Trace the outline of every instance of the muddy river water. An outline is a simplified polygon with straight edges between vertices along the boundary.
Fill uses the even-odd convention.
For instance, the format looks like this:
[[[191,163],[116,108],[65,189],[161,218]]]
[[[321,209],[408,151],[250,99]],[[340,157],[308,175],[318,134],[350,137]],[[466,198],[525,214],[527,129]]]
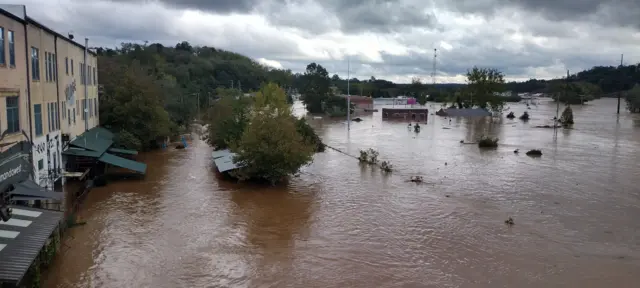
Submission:
[[[354,155],[364,148],[378,149],[381,160],[390,160],[396,170],[386,177],[378,170],[360,166],[356,160],[332,150],[316,155],[313,163],[284,187],[264,187],[223,182],[215,177],[210,160],[211,148],[197,140],[188,149],[159,151],[138,156],[149,165],[145,180],[116,182],[91,191],[78,215],[88,224],[70,229],[63,252],[55,259],[54,267],[44,275],[45,287],[467,287],[638,287],[640,280],[640,118],[623,113],[618,119],[615,114],[616,99],[601,99],[583,107],[574,107],[575,130],[536,129],[534,125],[551,124],[556,105],[544,102],[528,110],[532,117],[528,124],[516,119],[491,122],[441,118],[432,114],[419,135],[407,129],[407,121],[382,121],[379,113],[366,115],[347,132],[344,120],[308,119],[328,144]],[[482,151],[475,145],[460,145],[460,139],[473,140],[484,134],[501,138],[498,150]],[[538,159],[523,155],[524,150],[540,147],[544,155]],[[422,175],[426,183],[419,185],[405,181],[412,175]],[[518,117],[526,108],[522,103],[511,108]],[[516,222],[511,228],[503,223],[510,216]]]

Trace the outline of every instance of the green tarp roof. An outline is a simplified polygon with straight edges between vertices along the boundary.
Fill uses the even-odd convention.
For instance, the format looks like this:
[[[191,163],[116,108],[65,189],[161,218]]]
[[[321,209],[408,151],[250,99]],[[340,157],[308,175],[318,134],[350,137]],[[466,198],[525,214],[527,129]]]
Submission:
[[[101,156],[102,155],[98,152],[90,150],[86,150],[77,148],[70,148],[62,152],[63,155],[75,156],[79,156],[97,158]]]
[[[109,148],[108,151],[110,152],[123,154],[130,155],[137,155],[138,153],[138,151],[132,150],[123,149],[119,148]]]
[[[95,127],[90,129],[81,135],[75,138],[70,144],[74,146],[98,152],[101,154],[105,152],[113,143],[114,134],[106,129],[101,127]]]
[[[139,162],[120,157],[109,153],[104,153],[99,159],[99,161],[116,166],[124,168],[141,173],[142,174],[146,173],[147,164]]]

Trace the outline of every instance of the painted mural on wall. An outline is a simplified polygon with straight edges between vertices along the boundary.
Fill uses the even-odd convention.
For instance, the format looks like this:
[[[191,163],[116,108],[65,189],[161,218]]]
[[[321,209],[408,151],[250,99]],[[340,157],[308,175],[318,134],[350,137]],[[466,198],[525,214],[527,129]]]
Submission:
[[[62,150],[61,135],[60,131],[56,131],[37,138],[33,142],[33,150],[32,148],[33,158],[34,181],[43,187],[47,187],[52,188],[55,181],[59,178],[62,167],[62,158],[61,154]]]
[[[65,87],[66,102],[68,107],[70,107],[74,106],[75,102],[76,85],[76,81],[75,80],[71,80],[73,81]]]

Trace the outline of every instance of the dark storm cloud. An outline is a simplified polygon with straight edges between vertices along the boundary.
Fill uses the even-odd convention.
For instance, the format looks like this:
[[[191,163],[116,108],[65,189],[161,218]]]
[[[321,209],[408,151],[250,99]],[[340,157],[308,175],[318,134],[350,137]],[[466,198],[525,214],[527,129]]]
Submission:
[[[604,26],[626,26],[640,29],[640,1],[634,0],[525,0],[435,0],[441,4],[453,8],[457,11],[463,13],[474,13],[488,16],[492,16],[503,8],[514,8],[522,11],[524,16],[529,13],[539,15],[551,21],[559,22],[564,21],[592,21],[600,24]]]
[[[254,10],[254,8],[264,1],[258,0],[107,0],[113,2],[136,3],[144,4],[145,3],[161,3],[170,8],[187,9],[199,10],[216,14],[243,13],[249,13]],[[284,2],[284,0],[265,0],[270,1]]]
[[[216,14],[225,14],[234,13],[249,14],[255,12],[263,14],[272,23],[296,28],[318,34],[330,31],[335,28],[347,33],[367,31],[387,33],[401,30],[408,27],[424,27],[433,28],[437,27],[437,19],[433,13],[423,11],[423,7],[412,3],[416,1],[390,0],[183,0],[108,0],[114,2],[143,3],[155,2],[163,4],[167,7],[198,10]],[[291,13],[288,8],[293,5],[301,6],[314,5],[322,7],[324,11],[315,15],[306,15],[302,13]],[[327,16],[336,17],[338,26],[325,22]]]
[[[318,0],[317,3],[321,5],[326,9],[338,15],[341,25],[342,30],[346,32],[371,31],[387,33],[390,32],[397,32],[405,28],[414,27],[437,28],[437,17],[430,11],[424,11],[424,7],[407,1],[395,0],[355,0],[351,1],[343,0]]]

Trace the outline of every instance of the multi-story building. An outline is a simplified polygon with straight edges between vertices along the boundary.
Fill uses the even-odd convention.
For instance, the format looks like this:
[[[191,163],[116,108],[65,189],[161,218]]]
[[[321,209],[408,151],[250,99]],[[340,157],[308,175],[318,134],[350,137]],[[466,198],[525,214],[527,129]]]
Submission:
[[[7,112],[6,121],[0,121],[0,128],[9,132],[3,143],[17,142],[25,136],[19,131],[24,131],[33,143],[32,154],[34,181],[44,187],[52,189],[56,183],[62,184],[63,180],[62,173],[64,165],[62,156],[63,144],[73,139],[99,124],[98,113],[97,56],[82,45],[74,41],[72,35],[63,35],[28,17],[25,5],[0,5],[0,29],[3,33],[0,39],[0,65],[0,95],[4,100],[0,99],[0,109]]]
[[[62,180],[63,160],[62,156],[63,146],[63,138],[71,140],[98,125],[97,106],[97,58],[94,53],[85,50],[85,47],[37,22],[27,16],[27,41],[31,71],[29,78],[31,97],[33,144],[33,158],[36,180],[42,186],[52,187],[56,181]]]
[[[26,33],[24,20],[3,10],[0,14],[0,136],[0,151],[5,151],[15,144],[27,139],[24,135],[29,135],[30,131],[29,118],[29,95],[27,82],[28,68],[26,61],[25,37]]]

